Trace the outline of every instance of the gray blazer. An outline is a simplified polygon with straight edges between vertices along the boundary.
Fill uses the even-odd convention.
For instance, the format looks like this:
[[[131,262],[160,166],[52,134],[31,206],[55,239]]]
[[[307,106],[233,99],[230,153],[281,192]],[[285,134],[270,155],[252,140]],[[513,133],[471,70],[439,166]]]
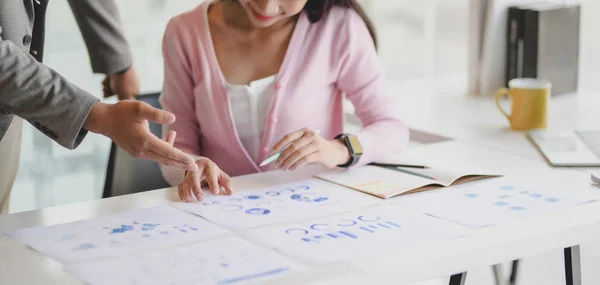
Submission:
[[[94,96],[70,83],[56,72],[42,64],[44,39],[45,11],[49,0],[0,0],[0,141],[6,132],[15,115],[24,118],[43,133],[63,146],[71,149],[77,147],[87,133],[82,127],[92,107],[99,100]],[[93,72],[110,74],[125,70],[132,64],[132,57],[121,27],[117,8],[114,0],[68,0],[84,38],[91,61]]]

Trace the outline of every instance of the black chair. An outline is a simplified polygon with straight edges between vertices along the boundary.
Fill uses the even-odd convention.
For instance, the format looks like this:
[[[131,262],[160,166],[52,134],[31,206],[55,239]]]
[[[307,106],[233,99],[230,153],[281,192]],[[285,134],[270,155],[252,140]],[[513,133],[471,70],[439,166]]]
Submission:
[[[135,158],[112,142],[109,158],[104,188],[103,197],[104,198],[141,192],[169,187],[171,186],[164,180],[157,162]],[[137,100],[145,102],[156,108],[161,108],[158,98],[159,98],[160,92],[138,96]],[[158,137],[162,137],[162,126],[153,122],[149,122],[149,126],[152,133]]]

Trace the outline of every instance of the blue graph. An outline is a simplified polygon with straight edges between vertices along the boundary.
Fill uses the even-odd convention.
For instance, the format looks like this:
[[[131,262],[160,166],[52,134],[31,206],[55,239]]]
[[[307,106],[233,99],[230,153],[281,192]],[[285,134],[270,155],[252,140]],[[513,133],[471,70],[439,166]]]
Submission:
[[[364,216],[360,216],[356,218],[359,219],[357,220],[368,222],[372,222],[380,220],[380,217],[379,216],[372,218],[368,218]]]
[[[125,233],[125,232],[134,230],[134,227],[129,225],[121,225],[121,227],[112,229],[112,232],[111,230],[110,234],[114,234]]]
[[[130,224],[123,224],[117,227],[103,227],[102,229],[107,231],[107,235],[126,235],[125,239],[132,240],[135,236],[147,239],[156,236],[164,236],[174,232],[186,234],[190,232],[199,231],[199,228],[186,224],[179,226],[174,226],[167,228],[161,227],[161,224],[155,223],[139,223],[134,221]],[[83,243],[85,244],[80,245],[72,250],[85,250],[94,248],[92,244]],[[115,245],[121,242],[114,240],[109,243]]]
[[[141,230],[144,231],[150,231],[156,228],[156,227],[160,225],[161,224],[155,224],[145,223],[147,224],[143,224]]]
[[[80,251],[87,250],[95,248],[95,245],[91,243],[83,243],[72,249],[74,251]]]
[[[316,223],[309,226],[305,229],[301,228],[291,228],[286,230],[285,233],[289,235],[296,235],[302,237],[299,239],[307,243],[314,243],[319,244],[323,242],[331,241],[341,239],[359,239],[361,234],[377,234],[380,232],[389,232],[403,227],[399,224],[391,221],[381,221],[381,217],[377,216],[372,217],[362,216],[358,216],[355,220],[347,219],[342,219],[333,224],[344,229],[336,229],[326,223]]]
[[[317,202],[315,203],[326,201],[330,198],[326,197],[320,197],[313,199],[305,195],[298,194],[294,194],[290,196],[290,200],[291,199],[295,201],[311,203],[312,202]]]
[[[290,270],[290,268],[278,268],[280,269],[276,269],[264,272],[254,274],[245,276],[237,277],[230,279],[222,280],[217,283],[219,284],[232,284],[259,278],[273,275],[280,274],[286,271]]]
[[[253,208],[245,211],[246,214],[253,215],[266,215],[270,213],[271,211],[267,209],[257,208]]]

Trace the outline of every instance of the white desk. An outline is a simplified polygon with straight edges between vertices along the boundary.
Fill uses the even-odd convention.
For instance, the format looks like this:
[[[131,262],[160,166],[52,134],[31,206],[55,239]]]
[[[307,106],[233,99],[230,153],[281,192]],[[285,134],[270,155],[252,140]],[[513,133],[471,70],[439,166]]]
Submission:
[[[276,280],[273,284],[404,284],[458,273],[547,251],[592,241],[600,237],[600,203],[594,203],[558,212],[479,230],[467,237],[430,246],[393,251],[386,254],[343,263],[315,268],[312,273]],[[175,189],[164,189],[137,194],[62,206],[0,217],[0,233],[20,228],[63,223],[136,209],[166,204],[177,199]],[[79,280],[63,271],[60,264],[4,236],[0,241],[0,284],[80,284]],[[435,150],[466,162],[505,172],[517,171],[531,167],[547,167],[543,163],[529,160],[513,155],[455,141],[434,144]],[[321,169],[310,168],[300,172],[274,172],[234,178],[236,188],[253,189],[308,177]]]
[[[449,77],[436,80],[432,79],[422,79],[389,83],[390,93],[396,95],[398,99],[398,113],[411,128],[459,140],[502,150],[531,159],[540,161],[544,159],[526,138],[524,132],[515,132],[510,130],[508,121],[497,109],[493,99],[489,97],[469,97],[462,94],[465,84],[460,78]],[[595,129],[600,130],[600,94],[587,90],[582,90],[577,94],[563,95],[552,97],[550,106],[549,129]]]
[[[600,238],[600,202],[481,230],[470,236],[433,247],[416,248],[392,252],[384,256],[379,256],[317,269],[316,274],[297,277],[290,280],[276,280],[281,284],[403,284],[453,274],[596,240]],[[451,86],[463,86],[460,82],[447,87],[428,80],[390,83],[390,93],[401,94],[398,104],[399,112],[411,128],[455,138],[470,144],[467,148],[463,143],[455,141],[436,144],[444,153],[468,163],[485,166],[505,173],[531,167],[547,167],[542,158],[526,139],[523,133],[508,131],[508,123],[497,110],[491,98],[475,98],[459,96],[460,90]],[[136,209],[166,204],[177,199],[174,189],[166,189],[131,195],[68,205],[0,217],[0,233],[20,228],[63,223]],[[0,236],[0,284],[80,284],[79,280],[63,271],[60,264],[29,249],[13,240]],[[565,96],[553,98],[550,126],[566,128],[600,127],[600,95],[583,92],[577,96]],[[235,178],[234,182],[238,188],[253,189],[310,176],[317,169],[311,169],[303,173],[268,173]],[[491,151],[478,145],[498,150]]]

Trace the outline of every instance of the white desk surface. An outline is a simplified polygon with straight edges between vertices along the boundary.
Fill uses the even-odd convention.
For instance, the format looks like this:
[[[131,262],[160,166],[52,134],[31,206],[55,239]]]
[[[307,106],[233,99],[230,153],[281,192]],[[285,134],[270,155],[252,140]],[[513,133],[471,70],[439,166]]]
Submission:
[[[502,150],[535,160],[544,159],[532,146],[523,132],[510,131],[508,120],[500,113],[492,97],[470,97],[460,92],[462,85],[450,82],[437,82],[431,78],[390,83],[390,92],[397,96],[398,113],[410,128],[459,140]],[[600,130],[600,93],[587,90],[582,90],[575,94],[569,94],[552,96],[550,106],[549,129],[583,129]]]
[[[470,236],[432,246],[406,249],[349,262],[315,268],[313,273],[277,280],[273,284],[404,284],[457,273],[561,248],[593,241],[600,238],[600,203],[592,203],[557,212],[474,231]],[[523,133],[509,131],[506,119],[497,111],[492,98],[478,98],[440,94],[448,91],[442,88],[424,87],[436,85],[426,81],[417,81],[407,87],[389,87],[403,93],[399,103],[399,112],[410,127],[418,130],[460,139],[435,144],[433,151],[437,151],[445,156],[505,173],[533,167],[547,167],[542,158],[526,139]],[[20,228],[64,223],[131,210],[166,204],[177,199],[175,188],[159,190],[14,214],[0,217],[0,233]],[[0,284],[82,284],[78,279],[64,271],[59,263],[25,247],[19,243],[0,235]],[[552,100],[550,128],[600,128],[600,95],[581,91],[578,95],[556,97]],[[320,168],[310,168],[300,172],[273,172],[233,178],[236,188],[248,190],[305,178],[319,172]]]
[[[553,213],[475,231],[469,236],[431,246],[392,251],[384,255],[315,268],[310,274],[298,275],[276,280],[272,284],[363,284],[370,282],[376,284],[404,284],[452,274],[560,248],[592,241],[600,237],[600,203],[593,203]],[[20,228],[58,224],[131,210],[166,204],[177,199],[175,189],[171,188],[100,200],[97,200],[14,214],[0,217],[0,233]],[[34,251],[7,237],[0,237],[0,284],[81,284],[79,280],[64,271],[59,263]],[[447,154],[452,158],[506,173],[532,167],[547,167],[544,163],[530,160],[517,156],[455,141],[448,141],[429,146],[433,151]],[[321,170],[313,167],[300,172],[273,172],[233,178],[237,189],[254,189],[308,177]]]

